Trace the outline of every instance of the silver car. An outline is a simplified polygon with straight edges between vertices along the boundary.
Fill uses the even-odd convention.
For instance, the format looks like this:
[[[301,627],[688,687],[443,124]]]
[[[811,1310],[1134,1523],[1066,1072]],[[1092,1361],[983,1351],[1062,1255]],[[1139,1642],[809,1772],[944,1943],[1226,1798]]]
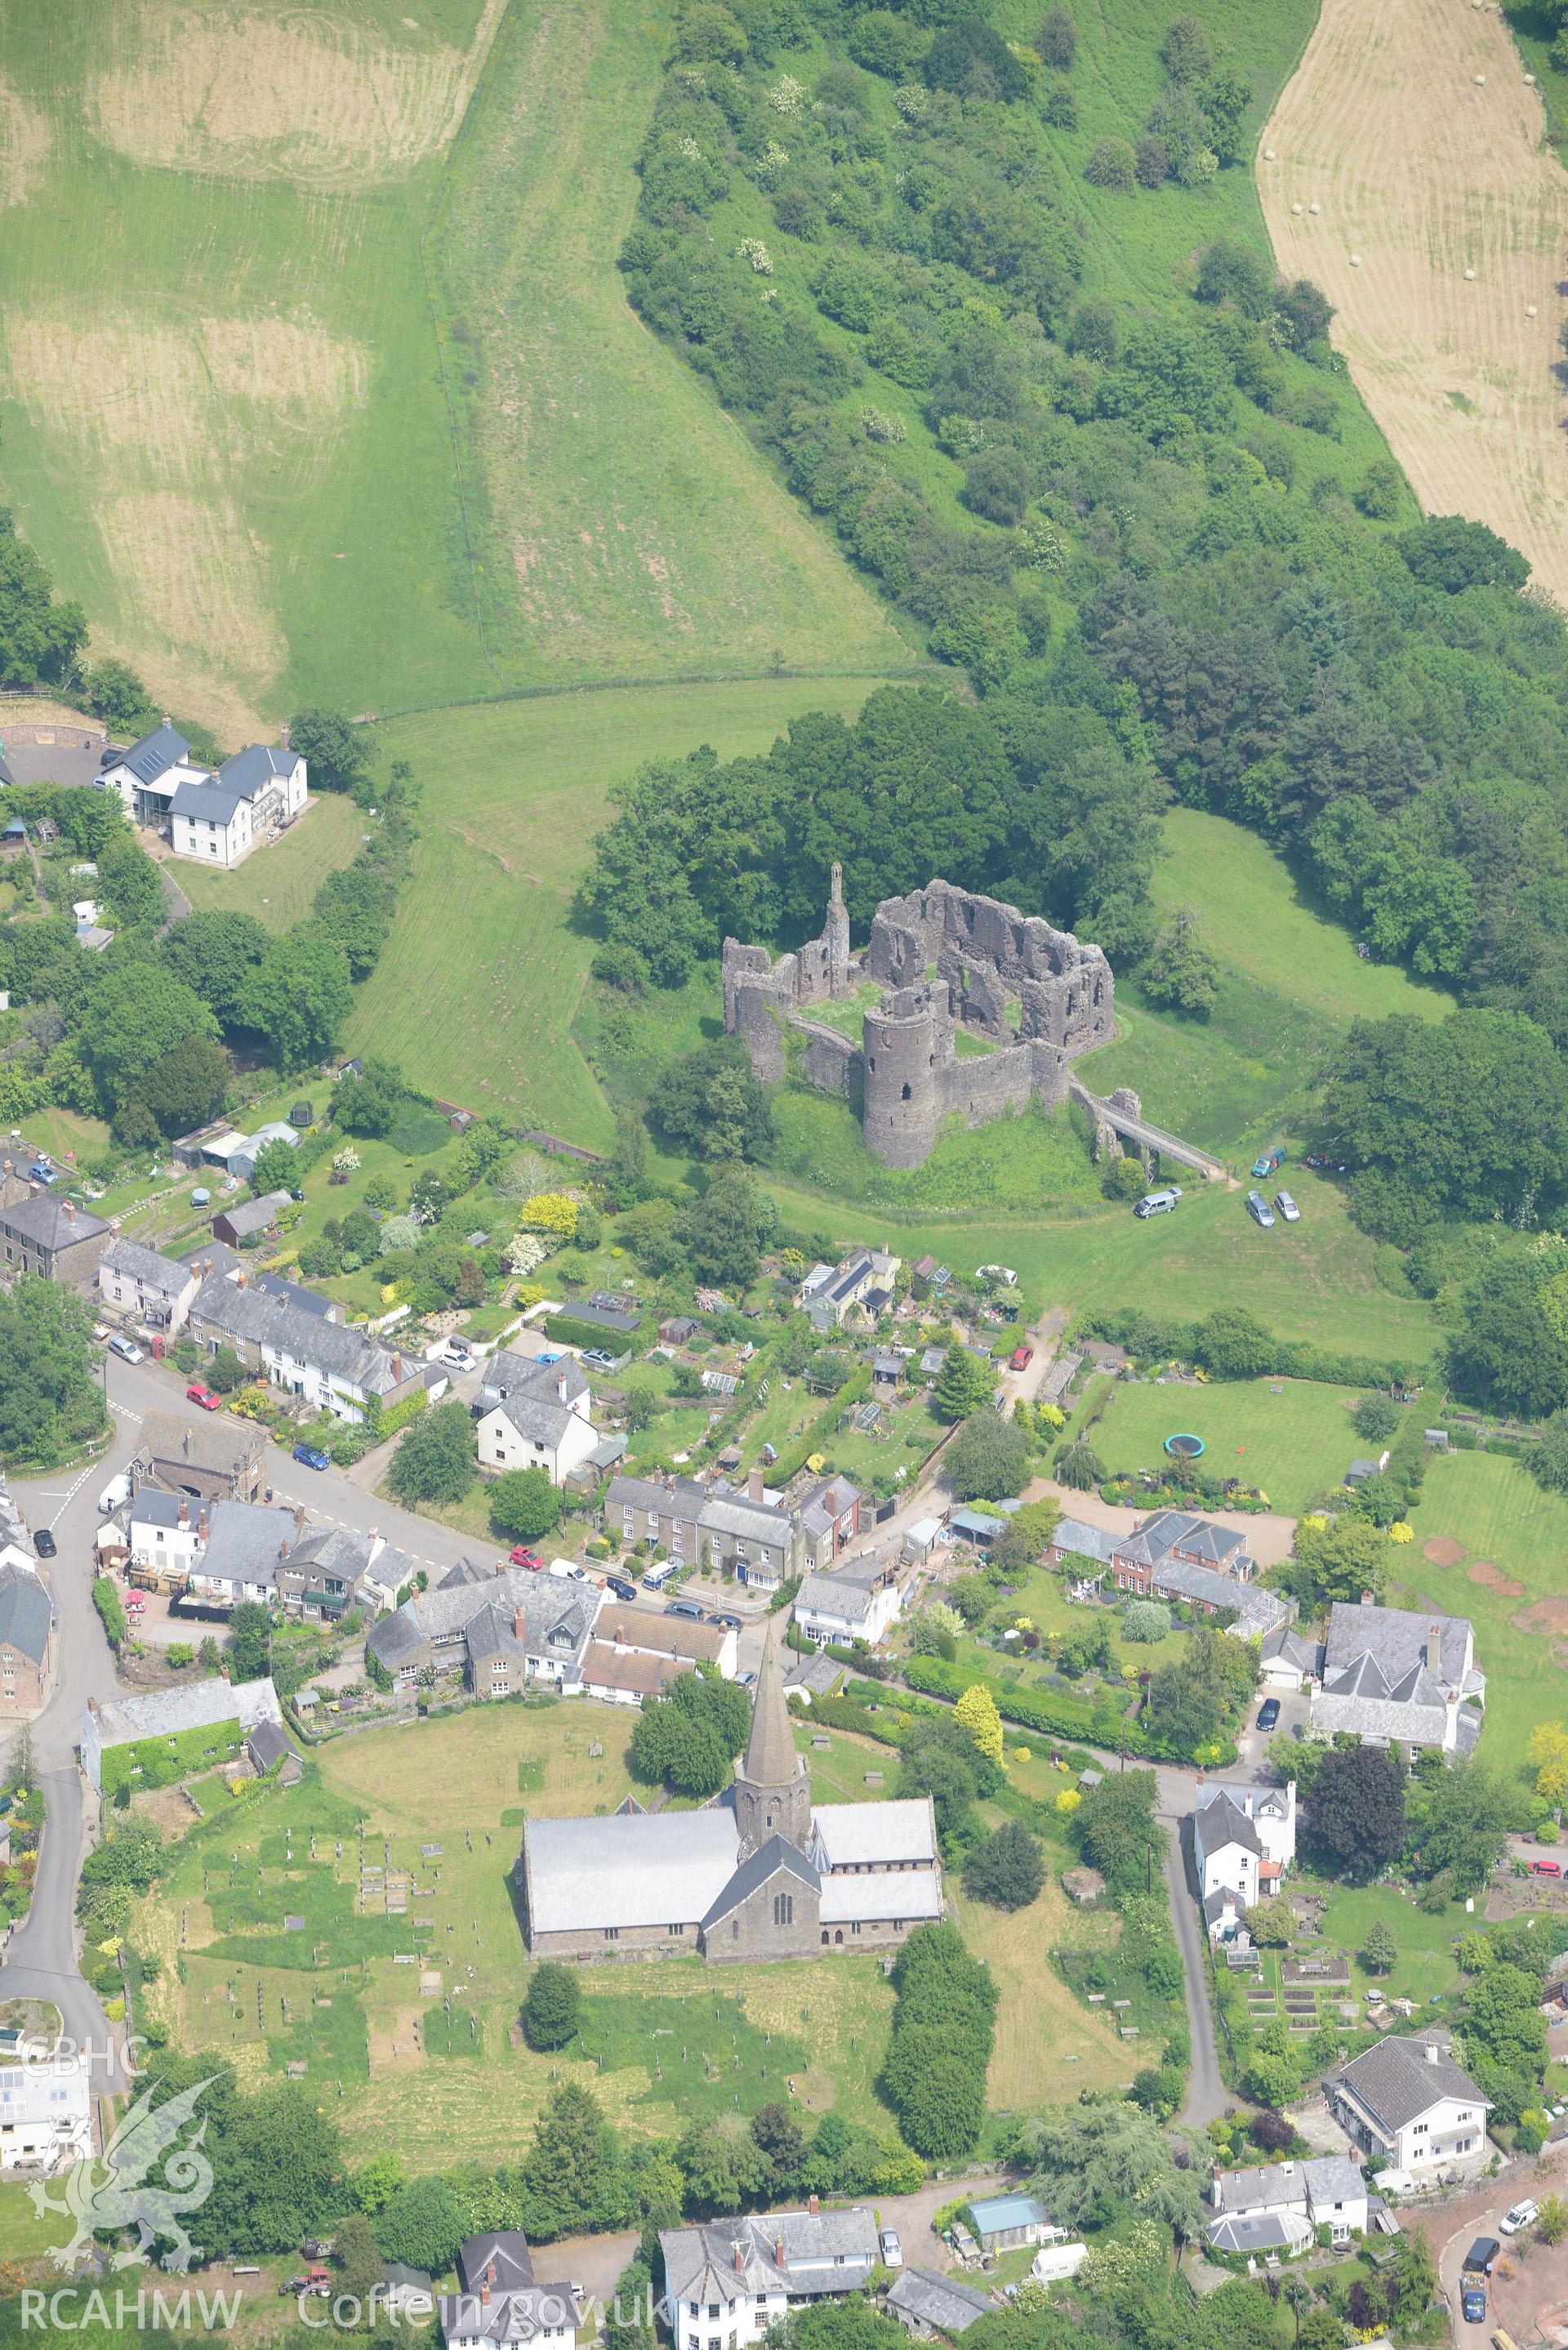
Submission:
[[[1275,1222],[1274,1216],[1267,1201],[1260,1191],[1253,1190],[1247,1194],[1246,1204],[1248,1211],[1262,1229],[1272,1229]]]
[[[1300,1211],[1292,1195],[1288,1191],[1281,1190],[1275,1196],[1274,1206],[1282,1219],[1288,1223],[1293,1223],[1300,1220]]]

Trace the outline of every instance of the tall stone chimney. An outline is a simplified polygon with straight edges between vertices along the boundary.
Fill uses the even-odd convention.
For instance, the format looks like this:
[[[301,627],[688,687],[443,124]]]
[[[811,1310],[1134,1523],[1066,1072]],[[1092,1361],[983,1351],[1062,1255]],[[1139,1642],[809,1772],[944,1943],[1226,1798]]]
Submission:
[[[566,1373],[563,1370],[557,1373],[556,1388],[558,1399],[563,1405],[566,1404],[568,1384]]]
[[[747,1497],[752,1503],[762,1503],[764,1499],[763,1471],[760,1466],[750,1470],[747,1480]]]
[[[1424,1659],[1428,1671],[1436,1679],[1441,1679],[1441,1633],[1439,1625],[1430,1624],[1428,1628],[1424,1645]]]
[[[187,1527],[190,1523],[189,1503],[187,1499],[182,1498],[179,1504],[178,1514],[178,1522],[181,1527]]]

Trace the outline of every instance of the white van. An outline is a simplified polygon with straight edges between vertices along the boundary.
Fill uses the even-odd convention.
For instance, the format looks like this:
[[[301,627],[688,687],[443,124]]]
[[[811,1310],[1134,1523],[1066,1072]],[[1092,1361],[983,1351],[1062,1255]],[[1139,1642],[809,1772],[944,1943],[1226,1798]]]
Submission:
[[[1174,1211],[1181,1195],[1179,1190],[1168,1188],[1147,1193],[1135,1204],[1134,1214],[1141,1219]]]
[[[585,1569],[579,1565],[558,1557],[551,1561],[546,1571],[549,1575],[561,1579],[586,1580]]]
[[[101,1515],[108,1516],[130,1498],[131,1487],[129,1474],[122,1471],[113,1478],[99,1495],[97,1506]]]
[[[673,1561],[652,1565],[641,1579],[643,1588],[658,1592],[663,1588],[673,1570]]]

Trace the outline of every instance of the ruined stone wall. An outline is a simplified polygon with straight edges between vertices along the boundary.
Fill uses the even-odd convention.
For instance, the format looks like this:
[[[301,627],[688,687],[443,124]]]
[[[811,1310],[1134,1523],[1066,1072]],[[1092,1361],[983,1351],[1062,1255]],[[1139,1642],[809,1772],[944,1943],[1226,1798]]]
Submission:
[[[936,881],[907,897],[881,901],[875,917],[865,965],[870,975],[895,988],[918,983],[933,962],[955,991],[955,1009],[981,1033],[998,1035],[996,1003],[1010,992],[1021,998],[1021,1034],[1044,1038],[1075,1054],[1108,1041],[1114,1032],[1114,980],[1102,950],[1000,900]]]
[[[818,1090],[853,1099],[863,1067],[863,1055],[849,1037],[802,1019],[794,1024],[806,1032],[807,1043],[801,1071],[805,1082]]]

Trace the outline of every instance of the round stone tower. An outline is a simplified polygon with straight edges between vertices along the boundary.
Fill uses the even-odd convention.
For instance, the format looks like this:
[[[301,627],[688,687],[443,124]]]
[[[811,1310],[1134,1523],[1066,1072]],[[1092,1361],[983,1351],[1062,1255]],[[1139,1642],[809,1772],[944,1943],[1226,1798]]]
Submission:
[[[938,1070],[952,1055],[950,1017],[944,1020],[929,985],[890,991],[879,1010],[867,1013],[863,1021],[864,1087],[863,1135],[867,1150],[884,1165],[909,1169],[922,1163],[930,1151],[940,1118]]]

